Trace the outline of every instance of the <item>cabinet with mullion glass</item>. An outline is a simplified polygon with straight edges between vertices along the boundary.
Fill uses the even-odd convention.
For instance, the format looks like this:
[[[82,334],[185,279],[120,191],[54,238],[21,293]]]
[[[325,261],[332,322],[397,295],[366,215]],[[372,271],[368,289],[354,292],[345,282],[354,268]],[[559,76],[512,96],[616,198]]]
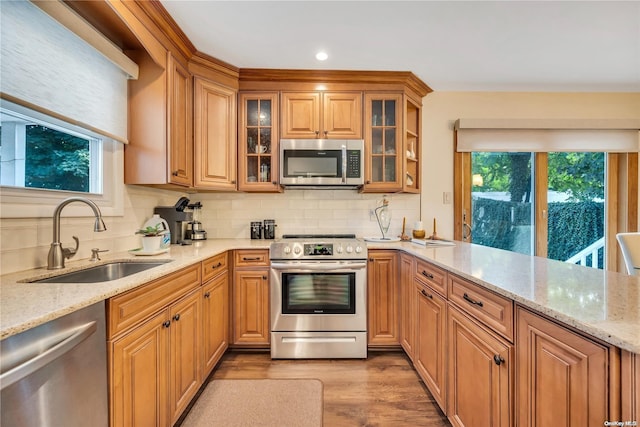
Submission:
[[[262,93],[245,92],[240,94],[240,115],[238,149],[239,161],[239,191],[274,192],[281,191],[278,180],[278,93],[274,92]]]
[[[402,95],[368,93],[365,97],[366,119],[365,150],[367,156],[366,163],[364,192],[399,191],[403,189],[402,175],[403,171],[402,162],[404,158],[402,127]]]

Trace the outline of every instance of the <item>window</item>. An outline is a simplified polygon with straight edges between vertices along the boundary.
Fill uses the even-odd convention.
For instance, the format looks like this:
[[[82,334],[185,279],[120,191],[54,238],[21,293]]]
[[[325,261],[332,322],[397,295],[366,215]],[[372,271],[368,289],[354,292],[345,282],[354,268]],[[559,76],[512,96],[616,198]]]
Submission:
[[[102,193],[101,164],[102,139],[78,132],[71,129],[45,122],[2,108],[0,112],[0,184],[4,186],[72,191],[86,193]]]

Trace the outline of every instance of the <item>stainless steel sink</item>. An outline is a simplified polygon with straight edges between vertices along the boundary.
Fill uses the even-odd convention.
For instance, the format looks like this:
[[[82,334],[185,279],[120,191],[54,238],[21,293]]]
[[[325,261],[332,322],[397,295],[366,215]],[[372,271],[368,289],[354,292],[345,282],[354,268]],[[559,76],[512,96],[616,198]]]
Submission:
[[[110,281],[115,280],[137,273],[171,262],[171,260],[157,260],[153,261],[143,261],[139,262],[133,261],[118,261],[100,265],[52,277],[41,279],[27,281],[31,283],[93,283]]]

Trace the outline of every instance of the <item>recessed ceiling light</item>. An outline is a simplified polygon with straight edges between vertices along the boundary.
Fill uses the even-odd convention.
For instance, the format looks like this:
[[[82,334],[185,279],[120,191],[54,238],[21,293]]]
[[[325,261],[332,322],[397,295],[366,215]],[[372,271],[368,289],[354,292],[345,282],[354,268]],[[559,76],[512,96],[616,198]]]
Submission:
[[[325,61],[327,58],[328,60],[328,55],[326,52],[322,51],[321,51],[316,54],[316,59],[320,61]]]

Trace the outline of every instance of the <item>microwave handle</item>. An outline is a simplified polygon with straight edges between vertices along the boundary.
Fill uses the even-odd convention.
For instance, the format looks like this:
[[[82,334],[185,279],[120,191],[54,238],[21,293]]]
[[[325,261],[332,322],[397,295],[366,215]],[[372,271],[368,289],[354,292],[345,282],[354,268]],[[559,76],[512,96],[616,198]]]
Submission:
[[[347,167],[347,148],[345,144],[342,144],[342,183],[346,183]]]

